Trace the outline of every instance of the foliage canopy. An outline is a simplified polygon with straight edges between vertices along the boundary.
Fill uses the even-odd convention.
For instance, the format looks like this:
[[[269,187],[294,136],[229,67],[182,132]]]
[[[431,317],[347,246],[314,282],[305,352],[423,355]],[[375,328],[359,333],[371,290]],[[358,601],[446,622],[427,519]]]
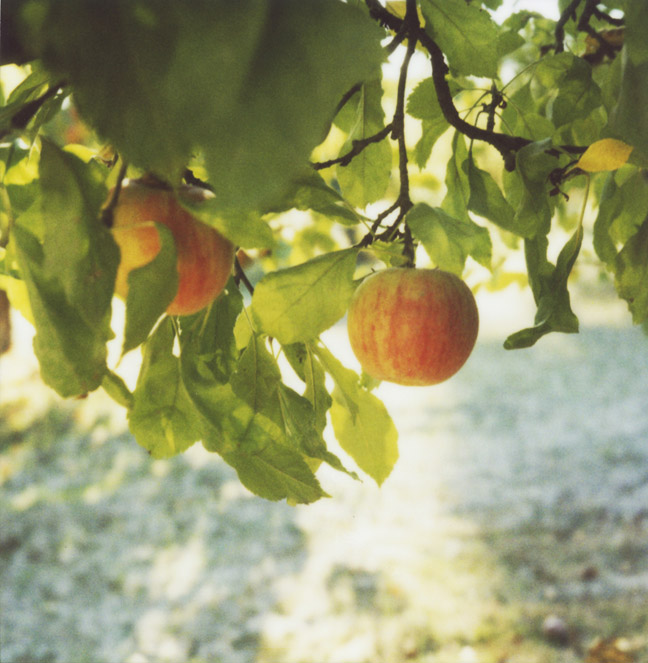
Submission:
[[[34,347],[44,381],[64,397],[79,397],[101,387],[127,409],[130,427],[138,442],[155,457],[171,457],[199,441],[234,467],[246,488],[267,499],[309,503],[326,494],[314,473],[322,462],[358,478],[327,446],[323,435],[328,417],[342,449],[360,470],[381,484],[398,458],[396,430],[371,381],[345,367],[320,341],[319,336],[343,317],[357,282],[375,263],[410,266],[424,258],[433,265],[493,288],[517,278],[505,261],[509,251],[524,250],[526,281],[538,306],[534,323],[504,340],[506,349],[530,347],[547,333],[579,331],[567,286],[586,240],[639,325],[648,319],[648,10],[644,0],[559,0],[559,20],[521,10],[498,22],[492,17],[502,0],[410,0],[381,3],[377,0],[179,0],[173,3],[150,0],[6,0],[2,4],[2,108],[0,112],[0,285],[36,328]],[[208,308],[191,316],[170,317],[162,315],[177,286],[173,239],[162,232],[162,249],[155,261],[133,273],[126,309],[123,354],[140,347],[144,358],[133,390],[109,364],[107,345],[114,334],[113,295],[119,252],[110,232],[110,212],[123,178],[145,176],[177,188],[183,181],[211,188],[215,196],[192,211],[241,248],[227,290]],[[443,183],[432,172],[440,157],[446,159]],[[299,377],[300,389],[288,385],[287,370]]]

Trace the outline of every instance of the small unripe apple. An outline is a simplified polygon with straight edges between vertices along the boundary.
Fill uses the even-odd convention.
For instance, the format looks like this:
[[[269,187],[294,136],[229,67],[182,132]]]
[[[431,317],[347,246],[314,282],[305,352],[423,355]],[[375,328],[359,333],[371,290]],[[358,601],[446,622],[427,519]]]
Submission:
[[[128,275],[134,269],[144,266],[154,259],[161,249],[161,242],[155,223],[166,225],[173,235],[177,255],[178,289],[175,297],[167,308],[168,315],[185,315],[197,312],[209,304],[223,291],[232,270],[235,250],[234,245],[214,229],[201,222],[182,206],[178,197],[187,201],[200,202],[213,194],[199,187],[183,186],[176,192],[134,180],[126,182],[122,188],[113,215],[112,234],[122,253],[116,279],[115,292],[125,299],[128,292]]]
[[[389,268],[372,274],[364,280],[353,295],[348,312],[347,325],[350,344],[364,371],[373,378],[403,385],[420,386],[437,384],[451,377],[464,365],[474,347],[479,327],[477,306],[473,294],[466,284],[454,274],[437,269]]]

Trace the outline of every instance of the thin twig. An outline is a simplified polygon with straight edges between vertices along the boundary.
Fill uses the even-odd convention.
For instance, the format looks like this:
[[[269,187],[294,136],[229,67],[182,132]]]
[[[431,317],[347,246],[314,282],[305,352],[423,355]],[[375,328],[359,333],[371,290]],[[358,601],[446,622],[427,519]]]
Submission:
[[[356,156],[372,143],[376,143],[381,141],[389,135],[392,131],[393,127],[392,122],[380,131],[373,135],[363,139],[357,139],[352,142],[352,149],[347,153],[340,157],[323,162],[312,163],[311,166],[316,170],[320,170],[328,168],[335,165],[347,166],[352,160]]]
[[[564,51],[564,28],[569,19],[576,20],[576,10],[582,1],[583,0],[573,0],[570,3],[561,14],[559,19],[556,24],[555,31],[555,46],[554,48],[556,53],[560,53]]]

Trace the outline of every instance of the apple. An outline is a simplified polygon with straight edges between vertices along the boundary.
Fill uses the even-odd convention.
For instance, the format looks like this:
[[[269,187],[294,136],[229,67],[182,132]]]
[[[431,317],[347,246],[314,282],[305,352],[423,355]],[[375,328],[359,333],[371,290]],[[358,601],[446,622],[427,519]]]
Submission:
[[[373,378],[405,385],[420,386],[436,384],[447,380],[463,366],[472,351],[477,337],[479,322],[477,306],[472,292],[464,282],[454,274],[439,269],[389,268],[375,273],[366,278],[355,291],[348,310],[347,327],[351,346],[364,371]]]
[[[199,202],[212,196],[211,192],[197,186],[182,186],[176,192],[136,180],[128,180],[122,187],[113,215],[112,234],[122,253],[116,279],[115,292],[125,299],[128,292],[128,275],[134,269],[144,266],[154,259],[160,250],[161,244],[155,223],[163,224],[169,228],[173,236],[177,253],[178,289],[175,297],[167,308],[168,315],[185,315],[197,312],[212,302],[223,291],[233,267],[235,248],[233,244],[214,229],[201,222],[182,206],[180,200]]]

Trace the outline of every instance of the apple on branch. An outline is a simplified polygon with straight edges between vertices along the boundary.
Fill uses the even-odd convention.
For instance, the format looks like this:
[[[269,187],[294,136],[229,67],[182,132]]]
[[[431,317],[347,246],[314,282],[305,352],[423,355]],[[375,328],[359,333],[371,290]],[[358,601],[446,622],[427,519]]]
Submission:
[[[172,233],[177,253],[178,291],[166,311],[170,315],[187,315],[197,312],[212,302],[223,291],[232,270],[235,251],[234,245],[213,228],[201,222],[182,206],[181,201],[200,202],[213,195],[208,190],[195,186],[183,185],[177,192],[137,180],[125,181],[119,194],[118,201],[113,213],[112,234],[122,253],[116,279],[115,292],[125,299],[128,292],[128,276],[131,271],[147,264],[160,252],[161,244],[155,223],[166,225]]]
[[[465,283],[457,276],[439,269],[389,268],[375,273],[366,278],[356,290],[350,304],[347,321],[350,344],[364,371],[373,378],[403,385],[420,386],[437,384],[453,376],[465,363],[472,351],[477,337],[479,322],[477,306],[473,294]]]

